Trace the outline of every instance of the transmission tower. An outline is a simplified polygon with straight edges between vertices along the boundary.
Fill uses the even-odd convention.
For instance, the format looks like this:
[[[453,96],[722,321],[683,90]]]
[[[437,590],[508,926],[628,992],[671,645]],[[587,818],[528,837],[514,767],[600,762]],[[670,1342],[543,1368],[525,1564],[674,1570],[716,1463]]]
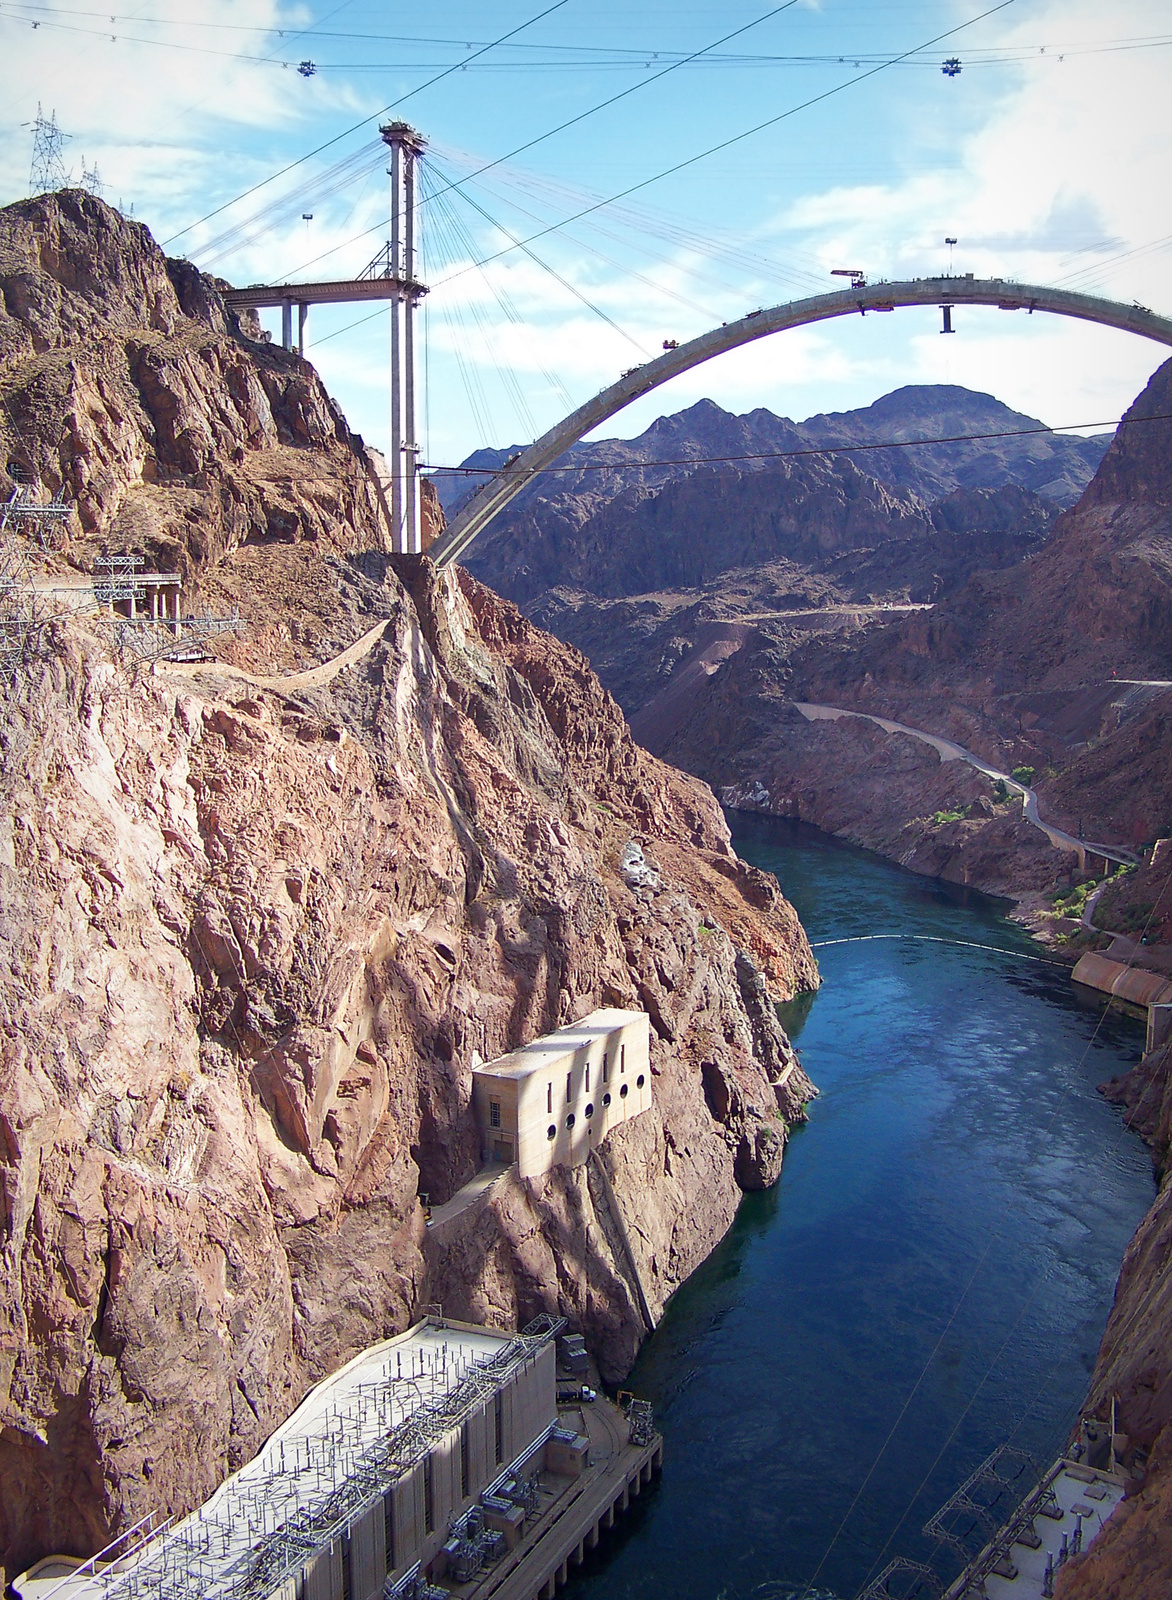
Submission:
[[[45,505],[34,500],[31,488],[18,484],[9,500],[0,510],[0,676],[11,677],[36,644],[47,618],[35,585],[28,555],[28,539],[35,534],[42,549],[46,548],[53,526],[68,519],[72,509],[59,498]]]
[[[33,153],[30,174],[30,192],[35,195],[64,188],[68,181],[63,159],[63,147],[69,136],[64,134],[57,124],[55,109],[47,120],[43,116],[39,101],[37,116],[31,125],[33,136]]]
[[[80,187],[96,197],[101,197],[105,187],[101,179],[99,169],[96,163],[92,166],[87,165],[85,157],[83,155],[80,180],[79,181]]]

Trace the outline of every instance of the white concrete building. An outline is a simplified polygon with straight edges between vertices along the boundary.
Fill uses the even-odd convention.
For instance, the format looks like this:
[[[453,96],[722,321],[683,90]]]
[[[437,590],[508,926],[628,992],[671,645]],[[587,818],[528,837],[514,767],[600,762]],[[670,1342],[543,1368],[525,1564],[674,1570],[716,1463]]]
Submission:
[[[581,1165],[614,1125],[638,1115],[652,1105],[649,1053],[649,1019],[645,1012],[604,1008],[474,1070],[474,1103],[485,1161],[516,1163],[521,1177],[537,1176],[556,1165]]]

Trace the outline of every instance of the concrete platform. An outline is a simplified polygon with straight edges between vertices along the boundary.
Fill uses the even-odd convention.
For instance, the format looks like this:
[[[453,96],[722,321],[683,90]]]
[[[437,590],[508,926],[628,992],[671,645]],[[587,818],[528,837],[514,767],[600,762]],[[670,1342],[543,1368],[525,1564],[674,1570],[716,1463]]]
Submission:
[[[567,1580],[572,1567],[577,1566],[647,1487],[662,1464],[662,1440],[657,1433],[646,1447],[632,1447],[627,1441],[628,1421],[617,1407],[601,1397],[595,1403],[558,1408],[565,1425],[585,1434],[590,1439],[590,1464],[576,1480],[547,1472],[541,1473],[539,1509],[514,1551],[466,1585],[443,1585],[460,1600],[550,1600]]]

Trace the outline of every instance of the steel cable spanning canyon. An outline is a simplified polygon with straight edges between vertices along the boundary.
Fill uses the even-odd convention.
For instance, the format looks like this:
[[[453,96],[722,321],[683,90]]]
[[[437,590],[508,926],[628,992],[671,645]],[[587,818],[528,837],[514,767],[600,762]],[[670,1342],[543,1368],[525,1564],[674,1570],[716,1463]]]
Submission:
[[[1002,280],[951,276],[865,285],[755,311],[674,348],[628,372],[539,438],[478,490],[429,550],[434,561],[441,567],[459,559],[488,524],[538,473],[552,465],[568,448],[632,402],[675,377],[719,355],[772,334],[843,316],[918,306],[986,306],[1007,310],[1044,311],[1130,332],[1172,347],[1172,321],[1138,305],[1127,305],[1075,292]]]

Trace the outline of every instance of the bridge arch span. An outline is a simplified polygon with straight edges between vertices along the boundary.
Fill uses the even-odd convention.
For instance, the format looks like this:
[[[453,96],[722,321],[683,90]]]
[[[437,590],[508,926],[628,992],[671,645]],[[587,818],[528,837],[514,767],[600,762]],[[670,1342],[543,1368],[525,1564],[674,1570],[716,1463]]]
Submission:
[[[428,553],[441,566],[458,560],[487,525],[534,477],[593,429],[637,399],[684,372],[730,350],[776,333],[838,317],[915,306],[991,306],[1006,310],[1044,311],[1116,328],[1172,347],[1172,321],[1144,308],[1062,290],[995,279],[950,276],[854,287],[754,312],[670,350],[628,373],[566,417],[511,461],[479,489],[455,517]]]

